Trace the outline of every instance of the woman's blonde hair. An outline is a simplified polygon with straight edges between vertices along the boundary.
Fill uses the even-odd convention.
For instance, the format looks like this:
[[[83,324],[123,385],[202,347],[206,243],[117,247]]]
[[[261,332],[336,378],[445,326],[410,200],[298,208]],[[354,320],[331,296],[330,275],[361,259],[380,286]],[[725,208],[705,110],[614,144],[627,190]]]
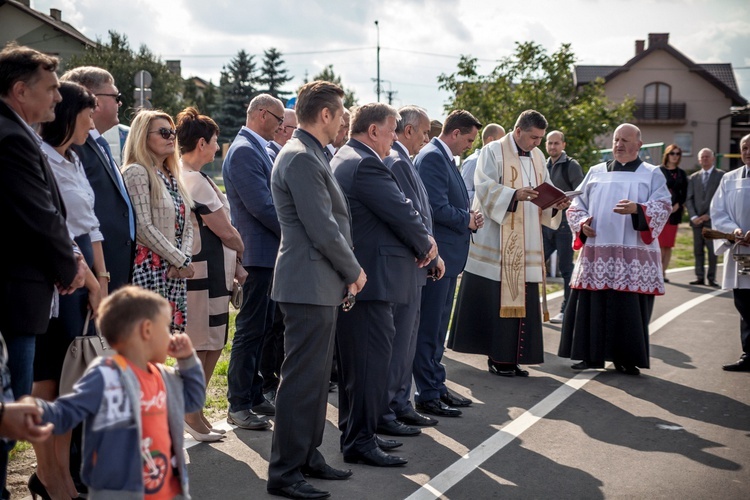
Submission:
[[[145,167],[148,173],[149,179],[151,201],[154,206],[164,193],[166,188],[156,172],[159,167],[157,158],[147,145],[150,124],[155,120],[164,119],[168,121],[172,130],[176,127],[170,115],[160,110],[143,109],[137,113],[132,122],[123,150],[123,170],[127,169],[130,164],[139,164]],[[176,179],[179,191],[187,208],[192,208],[193,204],[190,196],[182,181],[179,165],[179,159],[177,139],[175,135],[175,145],[174,152],[164,160],[163,166]]]

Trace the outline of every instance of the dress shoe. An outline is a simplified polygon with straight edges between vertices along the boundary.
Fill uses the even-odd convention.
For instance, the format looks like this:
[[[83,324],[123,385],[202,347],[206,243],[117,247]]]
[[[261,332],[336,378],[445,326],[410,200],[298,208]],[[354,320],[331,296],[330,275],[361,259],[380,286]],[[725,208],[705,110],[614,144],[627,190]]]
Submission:
[[[277,390],[275,389],[271,389],[263,394],[264,398],[269,402],[272,404],[275,404],[276,394],[277,396]]]
[[[715,281],[711,280],[708,281],[708,286],[715,288],[721,288],[721,285]]]
[[[324,468],[319,470],[315,470],[305,467],[302,468],[302,472],[304,476],[325,480],[345,480],[352,476],[352,473],[351,469],[342,470],[336,469],[327,464],[325,464]]]
[[[393,467],[405,465],[408,461],[400,457],[387,454],[378,447],[372,449],[361,453],[355,453],[348,455],[344,455],[344,461],[348,463],[360,463],[380,467]]]
[[[400,447],[404,443],[394,440],[388,439],[384,439],[376,435],[376,442],[379,448],[385,451],[393,449]]]
[[[723,370],[737,372],[750,371],[750,358],[745,356],[744,355],[741,359],[736,362],[728,364],[723,365]]]
[[[522,377],[529,377],[529,372],[521,368],[519,364],[501,363],[495,363],[491,360],[488,360],[488,371],[495,375],[509,377],[517,376]]]
[[[564,314],[561,312],[556,315],[551,318],[550,318],[549,322],[553,324],[562,324],[563,322]]]
[[[248,410],[241,410],[237,412],[228,412],[227,422],[243,429],[254,430],[264,430],[270,427],[270,423],[265,419]]]
[[[275,407],[272,403],[265,399],[262,403],[256,405],[251,408],[252,412],[258,415],[275,416]]]
[[[700,279],[695,280],[688,283],[691,285],[705,285],[705,284],[704,280]]]
[[[330,381],[329,384],[328,392],[334,392],[336,391],[338,387],[338,383]]]
[[[277,488],[267,488],[267,492],[272,495],[281,496],[294,499],[317,499],[330,497],[330,493],[316,488],[304,480],[301,480],[288,486]]]
[[[455,408],[460,407],[466,407],[470,406],[473,402],[472,400],[447,391],[445,394],[441,395],[440,399],[447,405]]]
[[[618,363],[614,363],[616,370],[622,373],[630,375],[639,375],[640,371],[637,367],[629,365],[623,365]]]
[[[434,399],[432,400],[424,401],[416,404],[416,407],[420,412],[438,416],[453,417],[459,417],[462,413],[462,411],[447,405],[440,399]]]
[[[412,408],[409,408],[409,411],[403,414],[397,416],[397,420],[407,425],[416,426],[433,426],[438,424],[438,420],[421,414]]]
[[[574,364],[570,367],[575,370],[585,370],[590,368],[588,363],[586,361],[582,361]]]
[[[225,435],[218,433],[214,433],[212,430],[204,434],[191,427],[187,422],[184,422],[184,430],[193,437],[196,441],[203,442],[216,442],[222,439]]]
[[[412,436],[420,434],[421,430],[415,427],[408,426],[396,420],[394,420],[378,425],[377,429],[377,433],[380,434],[395,436]]]

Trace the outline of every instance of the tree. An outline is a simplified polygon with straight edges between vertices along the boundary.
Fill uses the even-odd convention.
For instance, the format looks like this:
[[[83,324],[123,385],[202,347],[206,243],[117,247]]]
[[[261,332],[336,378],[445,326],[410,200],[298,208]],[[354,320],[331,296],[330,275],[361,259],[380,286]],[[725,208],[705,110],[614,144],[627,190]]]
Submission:
[[[264,87],[263,92],[270,94],[285,101],[284,96],[288,96],[293,93],[289,91],[281,90],[281,87],[293,79],[288,74],[288,70],[284,68],[285,62],[282,58],[282,53],[273,47],[264,51],[264,55],[258,83]]]
[[[333,70],[333,64],[327,66],[318,74],[313,77],[311,81],[321,80],[330,82],[339,85],[345,91],[344,102],[344,106],[348,108],[356,106],[358,102],[353,89],[349,88],[344,88],[341,81],[341,77],[335,74]]]
[[[252,98],[259,93],[256,86],[258,82],[256,63],[252,60],[255,58],[244,50],[240,50],[237,55],[222,69],[219,88],[220,104],[215,119],[220,128],[220,142],[231,142],[236,134],[239,128],[245,124],[247,107]]]
[[[152,107],[163,110],[173,116],[181,109],[181,97],[182,83],[180,75],[171,72],[163,62],[149,50],[147,46],[141,45],[137,53],[131,49],[127,36],[109,30],[109,43],[103,43],[100,39],[96,48],[89,49],[83,54],[73,56],[65,65],[65,69],[70,69],[81,66],[97,66],[107,70],[113,75],[115,83],[122,95],[123,105],[120,115],[120,121],[125,124],[129,124],[135,112],[135,101],[134,92],[135,88],[134,77],[139,70],[147,70],[152,76],[152,96],[150,100]]]
[[[183,106],[194,106],[203,114],[211,116],[217,111],[218,103],[217,104],[218,89],[211,81],[207,82],[192,77],[184,80],[183,101]],[[196,84],[197,80],[202,82],[200,87]]]
[[[516,43],[515,54],[502,59],[489,75],[480,75],[477,71],[477,59],[469,56],[461,56],[456,73],[439,76],[440,88],[453,94],[445,106],[446,113],[456,109],[467,109],[483,123],[497,122],[510,131],[519,114],[526,109],[535,109],[544,115],[549,123],[548,130],[558,129],[564,132],[567,144],[566,150],[584,166],[592,165],[599,161],[596,137],[612,132],[617,125],[631,119],[634,108],[634,100],[628,99],[618,105],[609,100],[604,93],[604,82],[600,79],[577,91],[573,80],[572,67],[575,62],[575,57],[568,44],[563,44],[557,52],[549,55],[542,46],[533,42]]]

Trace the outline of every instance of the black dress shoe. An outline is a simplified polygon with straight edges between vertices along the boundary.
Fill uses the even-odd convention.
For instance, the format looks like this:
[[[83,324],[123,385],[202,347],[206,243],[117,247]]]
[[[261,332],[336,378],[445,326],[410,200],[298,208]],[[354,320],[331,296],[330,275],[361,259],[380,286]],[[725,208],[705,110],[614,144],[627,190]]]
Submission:
[[[515,376],[524,377],[529,377],[529,372],[521,368],[519,364],[501,363],[496,363],[491,360],[488,360],[488,371],[492,374],[500,376],[511,377]]]
[[[629,365],[623,365],[618,363],[614,363],[616,370],[622,373],[630,375],[640,375],[640,371],[637,367]]]
[[[741,359],[734,363],[727,364],[723,365],[722,369],[726,371],[739,372],[743,372],[750,371],[750,358],[743,356]]]
[[[721,288],[721,285],[715,281],[711,280],[708,281],[708,286],[715,288]]]
[[[447,405],[455,408],[460,407],[466,407],[470,406],[473,402],[472,400],[447,391],[447,392],[440,397],[441,401]]]
[[[589,364],[585,361],[583,361],[574,364],[570,367],[575,370],[585,370],[589,368]]]
[[[440,399],[434,399],[422,402],[416,404],[416,408],[421,412],[438,416],[455,417],[459,417],[462,413],[462,411],[447,405]]]
[[[408,426],[396,420],[390,421],[383,424],[378,425],[377,432],[379,434],[395,436],[412,436],[419,435],[422,431],[418,428]]]
[[[664,277],[663,279],[664,283],[670,283],[670,280],[668,278]]]
[[[267,488],[267,492],[272,495],[281,496],[294,499],[317,499],[330,497],[330,493],[316,488],[303,479],[291,485],[278,488]]]
[[[376,435],[376,442],[379,448],[385,451],[393,449],[400,447],[403,443],[395,440],[387,439],[383,439]]]
[[[438,424],[438,420],[421,414],[414,410],[415,409],[410,408],[409,412],[397,416],[397,420],[407,425],[416,426],[433,426]]]
[[[352,476],[352,472],[350,469],[344,470],[336,469],[327,464],[322,468],[324,469],[316,470],[305,467],[302,468],[302,472],[304,476],[325,480],[345,480]]]
[[[348,455],[344,455],[344,461],[348,463],[360,463],[380,467],[393,467],[405,465],[408,461],[400,457],[387,454],[378,447],[377,447],[362,453],[355,453]]]
[[[691,285],[703,285],[705,284],[704,280],[700,279],[695,280],[688,283]]]

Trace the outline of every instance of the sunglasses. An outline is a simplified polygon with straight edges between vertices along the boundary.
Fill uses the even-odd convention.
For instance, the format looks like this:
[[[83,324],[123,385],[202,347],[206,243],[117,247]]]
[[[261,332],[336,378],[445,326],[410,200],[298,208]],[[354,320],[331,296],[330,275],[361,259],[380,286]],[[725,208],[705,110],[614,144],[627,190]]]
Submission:
[[[677,151],[671,151],[671,152],[667,154],[672,155],[681,156],[681,152]]]
[[[150,131],[149,134],[157,133],[160,134],[163,139],[168,140],[173,137],[176,137],[176,131],[172,129],[169,129],[162,127],[157,130],[153,131]]]
[[[108,96],[113,98],[116,102],[116,103],[121,104],[122,102],[122,97],[121,93],[114,94],[112,93],[97,93],[99,94],[95,94],[95,96]]]

